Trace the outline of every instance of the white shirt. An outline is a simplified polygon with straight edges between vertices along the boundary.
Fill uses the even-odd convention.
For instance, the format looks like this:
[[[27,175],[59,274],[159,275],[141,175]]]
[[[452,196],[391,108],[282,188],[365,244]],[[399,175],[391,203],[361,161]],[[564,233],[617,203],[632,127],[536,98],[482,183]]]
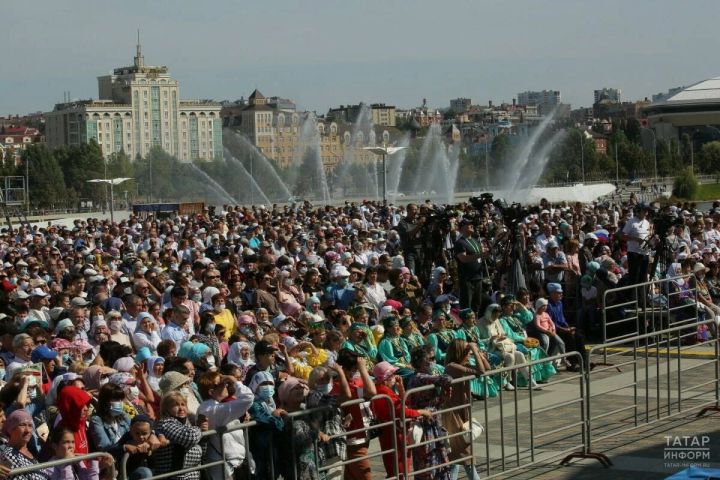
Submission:
[[[650,231],[650,223],[647,219],[641,220],[637,217],[633,217],[628,220],[623,229],[623,233],[629,236],[639,238],[643,240],[643,243],[648,238]],[[627,243],[628,247],[628,252],[639,253],[637,254],[647,255],[648,253],[641,244],[641,243],[634,239],[629,239]]]

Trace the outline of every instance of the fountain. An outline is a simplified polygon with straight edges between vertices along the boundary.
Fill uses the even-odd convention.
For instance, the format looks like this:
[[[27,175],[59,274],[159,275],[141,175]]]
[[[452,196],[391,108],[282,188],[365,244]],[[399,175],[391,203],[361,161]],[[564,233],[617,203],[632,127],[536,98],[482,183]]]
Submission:
[[[411,192],[426,196],[437,196],[444,201],[451,202],[454,197],[459,155],[459,148],[453,149],[452,160],[448,155],[448,150],[443,141],[441,126],[435,122],[429,128],[421,146],[419,164],[412,184]]]
[[[252,171],[252,177],[258,186],[258,190],[263,191],[267,198],[271,198],[273,201],[286,202],[293,195],[280,177],[269,159],[264,156],[245,136],[238,132],[227,129],[223,132],[226,140],[226,147],[235,159],[244,167],[246,171]],[[245,164],[239,159],[247,159]],[[250,165],[249,169],[246,164]]]
[[[545,117],[535,129],[524,144],[522,149],[509,166],[506,172],[505,180],[501,186],[505,189],[513,189],[518,187],[529,163],[533,157],[533,153],[536,147],[538,141],[550,125],[553,120],[556,109],[554,109],[550,114]],[[538,170],[534,164],[532,171]],[[541,174],[542,170],[538,172]]]
[[[192,162],[187,163],[191,169],[200,174],[202,178],[208,182],[214,188],[216,193],[225,201],[232,205],[238,204],[237,200],[230,195],[221,185]]]
[[[403,168],[407,154],[407,147],[409,147],[410,141],[409,134],[405,134],[398,143],[398,147],[403,147],[403,149],[386,159],[388,163],[388,196],[391,202],[396,202],[399,193],[398,190],[403,171]]]
[[[321,153],[321,148],[320,135],[318,129],[317,119],[313,113],[309,113],[301,125],[298,149],[295,155],[296,160],[299,159],[300,165],[305,165],[306,158],[310,159],[311,172],[303,172],[312,179],[319,178],[321,198],[323,203],[330,203],[331,197]]]
[[[249,203],[254,204],[255,202],[255,195],[256,193],[263,202],[268,204],[272,203],[260,187],[254,177],[247,170],[244,166],[230,151],[226,146],[224,150],[226,162],[227,161],[240,168],[240,173],[248,180],[250,185],[249,192]]]

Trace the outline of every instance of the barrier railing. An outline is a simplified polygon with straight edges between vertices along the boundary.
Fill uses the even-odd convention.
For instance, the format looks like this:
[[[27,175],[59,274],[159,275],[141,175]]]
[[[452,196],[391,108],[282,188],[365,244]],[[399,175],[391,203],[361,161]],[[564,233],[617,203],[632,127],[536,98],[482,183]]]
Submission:
[[[404,407],[401,411],[401,422],[404,432],[401,449],[403,462],[407,460],[409,454],[412,458],[413,451],[432,443],[441,442],[446,442],[455,437],[473,434],[469,431],[460,431],[427,439],[423,436],[420,441],[409,445],[407,439],[409,434],[408,429],[409,422]],[[468,417],[472,421],[472,397],[470,385],[470,381],[476,379],[474,375],[454,379],[450,382],[451,388],[467,388],[466,394],[467,402],[438,409],[431,410],[433,419],[439,422],[439,416],[466,409],[469,413]],[[411,472],[406,472],[405,478],[415,477],[417,475],[434,471],[452,465],[457,465],[458,467],[468,461],[474,466],[473,442],[471,437],[469,444],[470,454],[436,465],[432,465],[415,470],[415,462],[413,458],[413,468]],[[403,405],[423,410],[427,406],[419,405],[413,406],[411,399],[413,395],[439,388],[434,384],[430,384],[413,388],[405,391],[402,400]]]
[[[602,344],[629,338],[677,325],[696,323],[699,316],[696,287],[689,287],[692,275],[681,275],[674,277],[656,280],[606,290],[603,295],[602,322]],[[607,352],[603,350],[603,364],[608,365]]]
[[[700,408],[699,417],[709,411],[720,411],[720,344],[717,338],[697,342],[698,326],[713,324],[713,320],[685,324],[594,346],[589,353],[590,357],[602,353],[620,361],[612,366],[586,371],[587,413],[587,429],[586,454],[592,452],[592,444],[636,429],[643,424],[649,424]],[[631,368],[632,372],[623,373],[618,383],[617,375],[609,378],[602,374],[619,366]],[[686,358],[693,349],[712,356],[710,360]],[[631,402],[625,402],[626,395],[619,395],[623,390],[632,389]],[[692,384],[693,371],[704,368],[696,382]],[[706,391],[699,390],[710,385],[713,389]],[[613,353],[607,354],[608,349],[615,349]]]
[[[517,388],[509,393],[500,388],[496,399],[487,399],[483,404],[482,418],[485,429],[483,478],[492,478],[505,475],[541,462],[565,456],[570,453],[583,452],[586,438],[585,414],[586,408],[585,383],[582,371],[541,384],[542,389],[572,384],[574,395],[570,392],[554,400],[551,396],[542,394],[529,387],[527,391]],[[517,376],[527,367],[526,375],[532,378],[533,370],[549,363],[554,364],[574,359],[582,366],[584,357],[578,352],[570,352],[485,372],[478,380],[485,383],[486,389],[490,376]],[[541,421],[546,412],[550,416],[549,421]],[[507,405],[506,397],[510,397],[511,405]],[[505,413],[509,407],[512,413]],[[546,448],[552,446],[552,451]]]
[[[54,460],[18,468],[13,468],[6,478],[14,478],[18,476],[35,473],[39,471],[51,469],[57,467],[73,464],[89,460],[98,460],[101,458],[109,456],[109,454],[105,452],[96,452],[88,454],[78,455],[73,457]]]

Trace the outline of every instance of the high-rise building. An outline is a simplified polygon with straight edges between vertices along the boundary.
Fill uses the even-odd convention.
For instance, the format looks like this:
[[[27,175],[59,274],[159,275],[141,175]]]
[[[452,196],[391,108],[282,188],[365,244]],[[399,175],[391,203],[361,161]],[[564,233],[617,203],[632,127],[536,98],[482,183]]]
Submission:
[[[463,113],[468,111],[471,107],[471,98],[457,98],[450,100],[450,108],[453,112],[458,113]]]
[[[608,88],[606,87],[598,90],[594,90],[594,105],[605,99],[610,101],[614,103],[621,103],[621,90],[614,88]]]
[[[541,91],[529,91],[518,93],[517,98],[518,98],[517,103],[520,105],[537,106],[541,114],[547,114],[557,107],[561,102],[561,95],[559,90],[543,90]]]
[[[99,99],[75,101],[57,104],[52,112],[47,113],[46,128],[46,138],[50,149],[66,145],[76,145],[96,140],[105,156],[122,150],[132,159],[146,156],[152,147],[159,146],[182,161],[205,160],[221,157],[223,153],[221,107],[219,103],[207,100],[180,100],[179,82],[171,77],[167,66],[151,66],[145,65],[139,40],[133,66],[116,68],[112,75],[98,77]]]

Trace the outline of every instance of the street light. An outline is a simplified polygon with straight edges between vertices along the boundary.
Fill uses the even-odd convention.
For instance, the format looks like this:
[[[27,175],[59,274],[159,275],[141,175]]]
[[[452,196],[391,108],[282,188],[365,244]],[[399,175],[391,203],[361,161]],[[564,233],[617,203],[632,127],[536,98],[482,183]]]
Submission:
[[[394,154],[398,152],[407,148],[408,147],[388,147],[384,145],[381,147],[364,147],[363,149],[371,152],[382,157],[383,185],[383,193],[382,198],[384,203],[386,201],[387,191],[387,184],[386,179],[387,175],[386,164],[386,157]]]
[[[655,132],[651,128],[645,127],[641,127],[643,131],[644,130],[648,131],[653,134],[653,139],[654,161],[654,176],[656,182],[658,178],[657,167],[657,138]]]
[[[113,193],[114,189],[114,186],[122,183],[128,180],[130,180],[133,178],[114,178],[112,179],[95,179],[87,180],[87,183],[104,183],[110,185],[110,211],[111,223],[115,222],[114,221],[114,197]]]
[[[584,156],[584,143],[585,139],[584,137],[584,133],[581,132],[581,144],[580,142],[581,148],[581,163],[582,175],[583,185],[585,182],[585,177]]]

